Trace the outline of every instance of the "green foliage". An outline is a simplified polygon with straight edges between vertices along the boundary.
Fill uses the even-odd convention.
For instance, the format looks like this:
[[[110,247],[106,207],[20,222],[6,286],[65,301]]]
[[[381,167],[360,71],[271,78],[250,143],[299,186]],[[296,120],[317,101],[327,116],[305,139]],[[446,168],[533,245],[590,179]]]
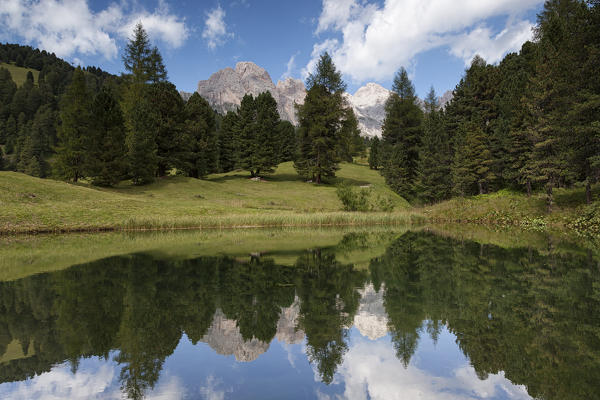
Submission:
[[[160,177],[165,176],[172,168],[183,168],[183,162],[184,143],[183,138],[183,123],[185,119],[184,105],[182,98],[174,85],[169,82],[160,82],[150,84],[146,90],[146,94],[152,107],[152,111],[144,117],[147,121],[148,126],[151,130],[151,134],[156,142],[157,167],[156,175]],[[216,157],[213,138],[211,142],[213,146],[211,149],[213,153],[212,157]],[[215,135],[212,131],[210,135]]]
[[[423,114],[417,102],[417,98],[414,92],[414,88],[405,69],[401,68],[395,76],[392,92],[386,104],[386,115],[382,130],[381,155],[382,173],[388,185],[395,191],[408,199],[414,199],[415,195],[414,187],[416,179],[420,144],[422,132],[422,124]]]
[[[249,94],[245,95],[241,102],[238,112],[239,119],[238,123],[239,135],[239,151],[238,166],[243,169],[250,171],[252,177],[258,176],[262,173],[267,173],[272,172],[277,163],[279,157],[276,150],[278,142],[278,129],[280,120],[277,108],[277,104],[275,100],[269,92],[263,92],[255,98]]]
[[[366,187],[356,188],[347,182],[343,181],[336,185],[336,194],[338,198],[342,203],[344,211],[360,211],[364,212],[369,211],[378,211],[391,212],[395,206],[391,198],[380,193],[375,193],[371,187]]]
[[[238,140],[240,131],[239,115],[235,112],[229,111],[222,119],[218,132],[219,160],[219,168],[220,172],[228,172],[234,170],[238,161],[240,149]]]
[[[336,68],[328,53],[323,53],[318,61],[315,72],[310,74],[307,80],[307,93],[304,104],[297,107],[299,122],[299,129],[298,150],[294,164],[298,174],[305,178],[320,183],[325,179],[335,177],[335,172],[338,168],[340,148],[343,138],[342,128],[344,119],[348,117],[342,95],[346,87],[341,78],[341,73]],[[353,135],[353,127],[347,126],[347,135]]]
[[[93,184],[101,186],[112,186],[118,183],[125,175],[127,171],[124,118],[120,106],[111,90],[104,87],[95,97],[91,105],[93,123],[88,136],[86,146],[87,150],[86,159],[86,175],[91,178]]]
[[[197,93],[194,93],[185,105],[186,118],[184,132],[184,147],[188,149],[188,159],[186,168],[189,172],[190,176],[196,178],[203,178],[210,173],[217,172],[218,155],[217,150],[217,139],[215,114],[208,102]],[[222,149],[232,144],[225,141],[221,143]],[[226,125],[230,123],[230,117],[224,117],[228,120],[222,124]],[[230,129],[227,125],[224,129]],[[224,158],[222,162],[227,163]],[[232,167],[233,163],[227,167]]]
[[[415,183],[415,189],[418,199],[424,203],[429,203],[438,202],[450,197],[451,183],[451,176],[450,172],[451,160],[451,150],[449,141],[446,130],[444,125],[443,116],[438,110],[438,101],[434,90],[432,87],[425,101],[425,113],[423,125],[423,134],[419,151],[419,160],[417,168],[417,175]]]
[[[78,67],[74,73],[72,82],[62,99],[60,115],[60,124],[58,132],[59,143],[55,166],[56,174],[62,178],[76,182],[84,176],[85,156],[85,148],[86,136],[92,127],[92,117],[90,111],[90,94],[86,86],[84,72]]]
[[[283,120],[279,122],[277,129],[277,141],[276,150],[278,153],[278,163],[292,161],[294,157],[297,146],[296,129],[292,123],[288,121]]]
[[[381,165],[380,144],[380,140],[376,135],[370,142],[369,154],[368,161],[370,169],[378,170]]]
[[[129,174],[134,184],[140,185],[152,182],[158,167],[157,147],[155,135],[155,127],[149,117],[154,111],[154,107],[151,101],[148,88],[143,84],[137,83],[133,83],[125,90],[122,106],[125,120],[126,134],[127,156],[129,168]]]
[[[344,182],[337,185],[336,193],[340,201],[342,202],[344,211],[369,211],[369,204],[370,190],[367,188],[360,188],[359,190],[355,190],[350,184]]]

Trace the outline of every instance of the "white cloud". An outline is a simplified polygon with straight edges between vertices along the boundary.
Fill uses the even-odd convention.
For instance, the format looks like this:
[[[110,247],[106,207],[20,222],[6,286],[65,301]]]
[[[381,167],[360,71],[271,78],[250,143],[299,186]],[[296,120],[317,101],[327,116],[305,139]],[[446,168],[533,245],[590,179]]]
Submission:
[[[286,70],[282,75],[280,79],[283,80],[289,77],[291,77],[293,72],[296,68],[296,58],[300,52],[296,52],[296,53],[292,55],[286,64]]]
[[[202,36],[207,42],[207,44],[210,49],[214,49],[219,46],[224,44],[229,38],[233,37],[232,33],[227,32],[227,27],[224,19],[226,14],[220,5],[208,12]]]
[[[60,57],[70,57],[76,55],[91,55],[100,54],[109,60],[115,58],[118,53],[117,40],[129,37],[136,22],[141,21],[152,39],[161,41],[173,47],[180,47],[190,34],[183,19],[169,13],[168,6],[161,1],[158,8],[152,12],[144,10],[134,10],[126,6],[126,2],[112,4],[99,12],[92,11],[86,0],[1,0],[0,5],[0,34],[5,37],[17,36],[23,38],[27,42],[54,53]]]
[[[520,19],[523,13],[541,4],[544,0],[465,0],[458,2],[454,0],[385,0],[382,6],[360,0],[323,0],[323,6],[315,34],[322,37],[328,33],[341,34],[342,39],[334,43],[331,38],[326,38],[313,46],[313,57],[305,69],[310,72],[323,49],[330,51],[335,62],[341,71],[357,82],[373,79],[377,80],[390,79],[400,66],[411,67],[417,54],[446,45],[452,54],[463,59],[467,65],[475,54],[481,54],[489,63],[498,62],[507,51],[517,50],[523,42],[531,38],[531,22]],[[493,17],[506,17],[505,29],[496,34],[483,22]]]

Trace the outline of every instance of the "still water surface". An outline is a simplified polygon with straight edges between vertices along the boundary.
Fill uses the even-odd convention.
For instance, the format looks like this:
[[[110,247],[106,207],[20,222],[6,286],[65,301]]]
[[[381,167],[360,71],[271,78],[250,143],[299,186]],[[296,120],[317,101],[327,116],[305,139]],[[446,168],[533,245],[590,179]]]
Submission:
[[[503,247],[439,235],[429,231],[344,234],[336,245],[323,247],[237,254],[234,247],[228,254],[194,256],[146,251],[105,258],[56,271],[36,274],[0,284],[0,398],[20,399],[75,398],[222,399],[237,398],[272,399],[600,399],[600,265],[597,251],[575,246],[561,246],[549,239],[545,246]]]

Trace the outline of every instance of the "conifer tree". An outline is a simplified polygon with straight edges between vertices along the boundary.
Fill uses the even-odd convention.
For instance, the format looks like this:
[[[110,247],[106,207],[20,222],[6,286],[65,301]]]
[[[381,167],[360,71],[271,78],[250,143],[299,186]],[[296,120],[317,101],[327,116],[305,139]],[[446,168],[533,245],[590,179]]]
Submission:
[[[133,37],[129,39],[122,59],[126,70],[131,74],[132,82],[139,83],[145,83],[150,80],[149,71],[150,59],[153,53],[153,52],[150,48],[150,43],[147,33],[140,22],[134,27]]]
[[[391,94],[386,104],[386,116],[383,124],[381,149],[382,161],[382,173],[388,185],[395,191],[408,199],[413,199],[415,195],[414,186],[416,180],[420,141],[422,130],[422,112],[417,102],[417,98],[412,84],[405,69],[401,68],[395,76]]]
[[[380,140],[376,135],[371,141],[369,154],[368,161],[370,169],[378,170],[381,164],[380,161]]]
[[[125,129],[123,116],[120,106],[111,90],[105,87],[96,96],[91,105],[93,124],[87,143],[87,155],[86,170],[87,174],[92,180],[92,184],[100,186],[112,186],[116,184],[123,178],[127,171],[127,167],[125,147]]]
[[[255,170],[255,175],[262,173],[272,172],[274,167],[278,165],[278,157],[275,147],[277,144],[277,129],[280,121],[280,117],[277,108],[277,103],[268,90],[259,94],[256,100],[256,120],[257,126],[251,170]]]
[[[183,123],[185,119],[183,100],[173,84],[169,82],[159,82],[150,85],[147,90],[150,101],[152,105],[152,112],[146,117],[153,128],[153,135],[156,141],[158,163],[156,172],[158,176],[165,176],[170,169],[175,168],[183,168]],[[216,151],[213,147],[212,152]]]
[[[237,163],[239,168],[250,171],[253,178],[256,174],[252,169],[252,158],[255,150],[254,146],[255,146],[258,128],[257,127],[257,117],[255,99],[251,94],[246,94],[242,99],[238,110],[239,122],[239,157]]]
[[[185,130],[185,147],[188,148],[187,167],[190,176],[196,178],[202,178],[212,172],[216,172],[218,161],[216,123],[214,112],[207,101],[197,93],[194,93],[185,105],[186,118],[184,132]]]
[[[149,90],[143,83],[132,83],[127,88],[124,94],[122,108],[125,119],[127,154],[127,160],[129,167],[129,175],[135,185],[141,185],[152,182],[158,167],[157,148],[155,134],[155,127],[149,115],[154,112],[154,108],[150,98]]]
[[[219,168],[221,172],[228,172],[234,170],[239,157],[238,155],[239,149],[238,145],[239,129],[239,118],[237,112],[229,111],[223,118],[218,132],[219,154]]]
[[[449,197],[451,192],[450,169],[450,145],[443,122],[443,119],[438,110],[439,106],[437,97],[432,86],[425,101],[425,111],[422,140],[419,150],[419,158],[415,188],[417,196],[421,202],[426,203],[438,202]]]
[[[354,112],[350,106],[344,109],[344,115],[340,131],[340,140],[338,144],[338,153],[340,160],[351,162],[353,161],[353,157],[359,155],[359,153],[364,152],[364,144],[360,135],[360,130],[358,126],[358,120]]]
[[[288,121],[283,120],[278,123],[277,129],[277,135],[278,163],[286,162],[293,160],[297,145],[296,140],[296,131],[294,125]]]
[[[334,177],[339,164],[339,145],[341,141],[341,129],[345,111],[342,95],[346,87],[329,54],[325,53],[320,56],[315,72],[310,74],[307,80],[307,93],[304,104],[298,107],[299,127],[299,150],[294,164],[298,173],[302,176],[313,180],[317,183],[321,183],[324,179]]]
[[[492,168],[493,161],[492,156],[486,141],[486,136],[480,126],[475,122],[466,121],[460,127],[452,170],[452,177],[454,185],[454,192],[459,195],[471,195],[477,193],[481,194],[488,193],[490,184],[495,178]]]
[[[57,175],[65,179],[76,182],[83,176],[86,153],[85,148],[86,136],[91,129],[90,95],[86,86],[84,73],[78,66],[73,75],[72,81],[61,101],[60,116],[60,124],[58,132],[59,144],[55,166]]]
[[[168,77],[166,69],[164,65],[162,56],[158,50],[158,49],[155,45],[151,51],[148,57],[148,80],[152,83],[164,82],[168,80]]]
[[[0,171],[4,170],[6,168],[6,164],[7,164],[4,158],[4,154],[2,149],[0,146]]]

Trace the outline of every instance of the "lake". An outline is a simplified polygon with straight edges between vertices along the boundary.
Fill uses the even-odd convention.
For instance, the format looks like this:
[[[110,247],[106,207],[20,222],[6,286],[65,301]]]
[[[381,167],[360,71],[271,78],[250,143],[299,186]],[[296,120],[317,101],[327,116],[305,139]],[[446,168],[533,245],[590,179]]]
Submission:
[[[0,398],[21,399],[142,399],[533,399],[600,399],[600,249],[597,242],[528,232],[469,231],[452,228],[377,229],[302,229],[49,236],[0,239]]]

